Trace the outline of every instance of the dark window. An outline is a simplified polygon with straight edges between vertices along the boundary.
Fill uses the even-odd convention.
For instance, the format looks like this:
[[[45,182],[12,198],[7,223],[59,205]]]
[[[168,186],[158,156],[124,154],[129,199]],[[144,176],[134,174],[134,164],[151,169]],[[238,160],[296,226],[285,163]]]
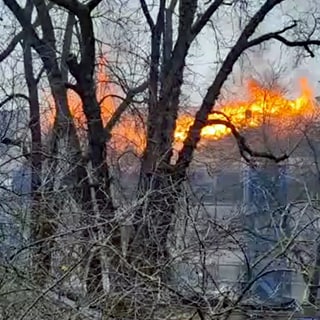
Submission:
[[[215,188],[215,194],[217,201],[226,202],[238,202],[243,200],[243,184],[242,184],[240,171],[238,172],[222,172],[218,174]]]
[[[195,194],[197,198],[207,203],[222,202],[228,202],[226,203],[242,201],[243,197],[243,186],[241,180],[241,175],[240,171],[229,171],[231,172],[223,171],[215,174],[211,176],[204,170],[198,171],[193,173],[190,177],[190,181],[192,189]]]

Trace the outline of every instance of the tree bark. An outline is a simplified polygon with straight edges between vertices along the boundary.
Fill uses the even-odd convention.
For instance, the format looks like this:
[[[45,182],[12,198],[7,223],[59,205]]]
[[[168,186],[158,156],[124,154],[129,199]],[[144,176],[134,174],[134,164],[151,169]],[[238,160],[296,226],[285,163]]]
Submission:
[[[197,6],[196,1],[190,0],[180,1],[179,13],[180,17],[178,38],[172,53],[172,39],[171,16],[174,9],[174,3],[169,9],[159,8],[157,31],[152,30],[151,59],[149,78],[150,83],[147,124],[148,128],[148,136],[146,149],[143,156],[140,183],[140,192],[143,196],[150,193],[145,207],[137,212],[135,220],[136,237],[132,244],[134,255],[141,256],[140,263],[144,264],[149,273],[154,273],[165,263],[169,256],[167,248],[167,238],[174,214],[177,199],[178,187],[173,178],[172,166],[170,162],[172,155],[172,147],[174,136],[175,124],[177,117],[186,56],[190,45],[191,29]],[[163,58],[161,68],[159,59],[161,48]],[[164,39],[163,47],[161,47],[161,35]],[[137,247],[142,252],[137,254]],[[160,95],[158,90],[160,80]],[[158,71],[162,70],[159,78]]]
[[[160,96],[155,95],[158,84],[151,82],[160,80],[157,75],[158,69],[152,62],[159,60],[151,58],[150,76],[151,88],[149,94],[148,117],[147,121],[148,129],[147,146],[143,158],[140,188],[143,194],[150,193],[147,205],[147,209],[149,222],[145,222],[146,218],[141,210],[136,217],[136,228],[137,234],[142,233],[142,239],[143,247],[149,246],[156,256],[161,252],[160,256],[165,256],[166,247],[158,248],[166,245],[166,239],[172,220],[178,193],[192,159],[193,153],[200,139],[200,131],[207,123],[208,118],[223,85],[239,57],[250,45],[248,41],[258,26],[270,11],[284,0],[267,0],[252,18],[247,25],[224,61],[221,68],[210,87],[196,116],[194,123],[191,127],[175,166],[170,163],[172,156],[175,125],[179,107],[179,99],[183,82],[183,73],[185,65],[185,60],[192,42],[196,36],[223,2],[219,0],[213,2],[199,19],[194,22],[197,5],[197,1],[185,0],[179,2],[179,20],[178,37],[170,56],[170,34],[165,36],[163,59],[167,64],[162,66],[160,90]],[[156,56],[159,51],[160,41],[155,41],[152,32],[151,57]],[[170,32],[170,15],[168,21],[165,31]],[[157,256],[153,262],[157,266]],[[152,258],[152,253],[148,252]]]
[[[88,158],[92,166],[92,176],[94,183],[94,194],[98,212],[95,212],[94,206],[91,206],[91,217],[86,221],[92,227],[84,236],[90,238],[89,232],[91,231],[99,241],[103,241],[101,234],[107,235],[111,234],[111,244],[117,248],[121,248],[120,233],[119,229],[112,221],[114,217],[114,209],[111,192],[111,188],[108,164],[106,160],[107,151],[106,146],[107,137],[106,132],[103,126],[100,107],[97,100],[94,74],[96,57],[95,54],[95,40],[90,6],[84,5],[77,2],[74,6],[68,2],[64,1],[54,1],[69,10],[76,15],[79,20],[81,33],[80,45],[81,57],[80,64],[73,55],[69,55],[68,64],[71,73],[77,81],[76,88],[83,105],[83,109],[87,122],[89,151]],[[92,294],[101,293],[103,289],[102,276],[102,251],[99,249],[95,251],[89,263],[89,267],[87,279],[87,291]],[[94,226],[100,222],[106,223],[103,232]]]
[[[25,77],[29,95],[29,104],[30,120],[29,124],[31,133],[31,206],[30,210],[31,220],[31,228],[30,232],[32,240],[41,243],[35,247],[32,259],[33,274],[37,283],[44,286],[50,273],[51,267],[51,251],[52,243],[45,239],[53,234],[55,229],[50,214],[43,207],[41,191],[42,178],[42,143],[41,134],[40,109],[38,91],[38,84],[34,75],[32,53],[30,38],[26,33],[22,44],[23,52],[23,57]],[[27,1],[25,10],[27,18],[31,23],[31,18],[33,6],[32,1]]]
[[[40,110],[38,94],[37,82],[34,76],[30,42],[27,37],[23,42],[24,62],[25,77],[29,94],[30,125],[31,135],[31,206],[30,210],[31,218],[31,238],[35,241],[41,241],[39,245],[35,248],[32,258],[33,258],[33,272],[35,279],[40,285],[44,285],[46,282],[50,273],[51,265],[51,243],[45,239],[53,234],[55,228],[52,224],[48,211],[43,208],[41,191],[42,157],[41,129],[40,118]]]
[[[20,7],[15,0],[7,0],[5,3],[17,18],[23,29],[24,35],[28,37],[30,44],[38,54],[43,63],[48,79],[52,95],[55,103],[56,113],[55,121],[52,132],[52,136],[50,150],[51,156],[49,160],[51,163],[48,167],[56,168],[58,164],[57,159],[57,153],[66,151],[66,149],[61,150],[60,142],[64,142],[63,148],[67,148],[69,157],[69,161],[68,165],[71,170],[68,178],[69,182],[73,188],[75,199],[80,205],[85,214],[92,211],[92,204],[87,174],[81,151],[80,144],[68,105],[66,88],[65,83],[67,76],[66,69],[62,72],[58,64],[55,36],[51,19],[48,9],[43,0],[33,0],[38,12],[38,20],[44,35],[44,40],[40,39],[35,31],[33,26],[27,16],[27,12]],[[63,60],[67,56],[71,42],[72,28],[72,23],[73,17],[69,16],[67,28],[67,32],[71,29],[70,33],[66,34],[64,45]],[[52,175],[51,180],[46,189],[51,195],[54,190],[54,181],[55,169]],[[55,231],[48,227],[41,231],[48,237]],[[49,269],[50,250],[42,254],[46,255],[46,265]]]

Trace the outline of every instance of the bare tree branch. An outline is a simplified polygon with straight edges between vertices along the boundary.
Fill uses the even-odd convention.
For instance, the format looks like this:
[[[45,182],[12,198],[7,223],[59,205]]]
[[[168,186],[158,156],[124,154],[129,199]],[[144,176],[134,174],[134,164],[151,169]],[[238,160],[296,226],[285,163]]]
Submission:
[[[42,76],[45,71],[45,69],[43,66],[36,77],[36,82],[39,83],[39,80],[40,82]]]
[[[320,44],[320,40],[310,39],[302,41],[291,41],[279,35],[275,35],[273,38],[281,42],[287,46],[290,47],[302,47],[309,53],[311,57],[315,57],[314,53],[313,53],[309,47],[311,45],[315,45],[319,46]]]
[[[10,101],[17,98],[21,98],[24,99],[29,102],[29,97],[24,94],[20,93],[15,93],[8,95],[4,100],[0,102],[0,108],[2,107]]]
[[[70,52],[71,42],[72,42],[73,28],[75,24],[76,21],[75,16],[72,12],[69,12],[68,15],[65,32],[64,36],[63,47],[61,57],[61,72],[63,81],[65,82],[68,80],[68,76],[67,59]]]
[[[72,123],[71,115],[67,103],[65,93],[61,96],[61,89],[65,87],[62,78],[60,69],[57,60],[56,49],[54,45],[55,43],[55,38],[53,30],[50,30],[50,26],[52,26],[52,22],[44,21],[43,17],[40,23],[46,25],[44,28],[41,24],[43,34],[45,35],[44,40],[40,39],[32,24],[28,19],[26,13],[15,0],[3,0],[6,5],[17,19],[24,30],[30,38],[30,45],[36,50],[42,61],[47,74],[52,92],[54,97],[57,101],[58,110],[62,112],[57,113],[60,120],[66,121],[66,119]],[[50,21],[51,19],[47,11],[47,7],[43,5],[44,1],[39,0],[35,0],[35,4],[40,15],[42,12]],[[73,131],[73,137],[76,144],[77,137],[74,135],[76,131]]]
[[[258,45],[275,37],[276,36],[286,32],[287,31],[297,26],[297,24],[298,23],[294,22],[293,23],[286,27],[276,32],[266,34],[258,37],[252,40],[248,41],[248,47],[250,47]]]
[[[4,0],[5,5],[8,7],[17,19],[24,30],[22,31],[21,32],[21,37],[22,39],[24,35],[24,31],[30,34],[32,38],[32,44],[36,49],[38,53],[42,58],[44,63],[44,65],[46,65],[48,61],[47,54],[47,50],[46,50],[44,41],[40,39],[34,29],[35,25],[40,25],[40,19],[37,24],[32,25],[30,21],[28,21],[24,11],[15,0]]]
[[[220,91],[224,83],[232,71],[234,65],[240,56],[248,47],[248,40],[253,34],[258,26],[264,19],[269,12],[277,5],[285,0],[266,0],[264,4],[260,8],[251,19],[246,26],[235,44],[228,54],[214,80],[209,88],[200,108],[197,113],[195,120],[189,131],[183,147],[179,153],[179,158],[176,166],[181,166],[183,172],[187,168],[191,161],[193,152],[200,138],[201,129],[205,126],[208,116],[212,109],[220,93]]]
[[[289,40],[282,36],[281,34],[290,29],[294,27],[296,25],[291,25],[291,26],[284,28],[284,29],[277,32],[265,34],[248,42],[248,47],[251,47],[262,43],[263,42],[273,39],[278,41],[284,44],[289,47],[302,47],[309,53],[311,57],[315,57],[314,53],[312,51],[309,46],[314,45],[320,46],[320,40],[313,39],[299,40]]]
[[[13,37],[7,47],[0,54],[0,62],[1,62],[7,58],[15,48],[18,43],[23,40],[25,34],[23,30],[22,30]],[[32,25],[34,29],[40,25],[40,21],[39,16],[37,16],[36,20]],[[48,8],[48,12],[52,7],[52,4],[49,4],[47,10]]]
[[[149,108],[155,108],[157,103],[158,93],[159,67],[161,53],[160,51],[161,45],[161,36],[163,32],[164,28],[164,18],[165,4],[165,0],[161,0],[159,10],[158,12],[156,25],[152,27],[151,32],[151,54],[149,76]],[[142,3],[146,3],[143,0]]]
[[[174,11],[178,1],[176,0],[172,0],[169,5],[165,10],[163,37],[162,59],[162,63],[160,73],[161,71],[161,79],[160,96],[164,95],[163,94],[163,85],[165,81],[164,81],[166,74],[166,69],[170,61],[171,56],[173,47],[173,28],[172,19]]]
[[[123,101],[118,107],[105,127],[105,131],[107,139],[108,141],[111,137],[111,132],[114,127],[119,120],[121,116],[132,102],[133,99],[135,95],[142,92],[147,89],[148,85],[148,82],[144,82],[139,86],[128,91],[127,95]]]
[[[79,63],[77,62],[77,58],[74,54],[70,53],[69,54],[66,60],[66,64],[68,65],[70,72],[76,80],[77,79],[79,78]]]
[[[141,7],[147,22],[149,26],[151,31],[153,32],[155,27],[155,24],[150,14],[149,10],[145,1],[146,0],[140,0]]]
[[[212,16],[215,12],[220,6],[223,2],[225,0],[215,0],[207,9],[201,16],[193,25],[191,29],[191,31],[193,38],[200,32]]]
[[[251,160],[247,155],[251,156],[249,157],[260,158],[264,158],[272,160],[276,162],[277,163],[282,161],[288,158],[288,154],[284,154],[278,157],[271,153],[267,152],[261,152],[253,150],[250,147],[247,143],[245,138],[241,135],[237,129],[232,123],[230,120],[214,119],[212,120],[208,120],[205,125],[207,126],[214,125],[224,125],[231,130],[231,132],[234,137],[235,138],[239,148],[241,155],[244,159],[250,163]]]
[[[296,27],[297,26],[297,22],[295,20],[293,23],[288,26],[281,29],[275,32],[271,32],[258,37],[247,42],[248,47],[252,47],[260,44],[265,41],[272,39],[278,35],[279,35],[286,32],[287,31]]]
[[[181,2],[180,0],[179,11],[179,33],[177,41],[177,44],[185,41],[184,40],[182,41],[178,39],[188,38],[190,37],[192,24],[194,19],[197,7],[197,1],[191,0],[182,0]]]
[[[48,8],[44,0],[34,0],[33,2],[37,10],[38,14],[39,20],[43,34],[43,41],[47,42],[50,46],[54,48],[56,40],[55,39],[54,29],[51,18],[50,17]],[[30,23],[31,19],[29,22]]]
[[[91,0],[87,5],[83,4],[77,0],[49,0],[59,6],[60,6],[76,15],[79,15],[81,11],[82,12],[90,12],[96,8],[102,1],[103,0]]]
[[[192,39],[191,29],[195,14],[197,6],[195,0],[185,0],[180,2],[179,9],[179,16],[178,37],[174,46],[171,59],[162,68],[162,75],[165,80],[163,84],[162,92],[162,96],[164,100],[169,98],[171,90],[175,89],[178,95],[182,81],[182,69],[185,62],[185,58],[188,53],[189,48],[191,44],[191,37]],[[177,82],[173,84],[172,81],[178,73],[179,76],[176,78],[179,78]],[[168,29],[167,32],[171,32]],[[170,51],[173,49],[171,47]]]
[[[0,62],[1,62],[7,58],[15,48],[18,43],[23,39],[24,33],[25,32],[21,31],[13,37],[13,38],[6,48],[0,54]]]
[[[80,11],[86,10],[89,8],[85,5],[76,0],[49,0],[52,2],[70,11],[76,15],[79,14]]]
[[[309,53],[311,57],[316,57],[310,48],[310,46],[315,45],[319,46],[320,44],[320,40],[315,39],[297,40],[289,40],[286,38],[282,36],[282,34],[291,29],[292,29],[297,26],[297,22],[293,22],[292,24],[276,32],[268,33],[258,37],[248,42],[247,46],[250,47],[261,44],[263,42],[273,39],[278,41],[284,44],[289,47],[302,47]]]
[[[165,6],[166,1],[164,0],[160,0],[159,10],[158,13],[155,28],[155,30],[156,34],[157,32],[161,34],[163,30],[164,26],[164,22]]]
[[[165,22],[163,34],[163,40],[162,61],[161,72],[162,82],[163,84],[163,82],[165,74],[165,66],[169,63],[172,52],[173,42],[172,18],[174,8],[172,9],[171,10],[171,5],[169,8],[165,10]],[[163,87],[161,87],[162,91]]]
[[[31,35],[32,37],[32,44],[36,47],[38,52],[43,59],[44,59],[44,63],[45,65],[47,61],[46,57],[47,58],[44,42],[40,39],[35,31],[34,27],[28,20],[24,12],[24,11],[15,0],[3,0],[6,5],[16,17],[20,24],[24,29],[24,31],[22,31],[22,37],[25,31]],[[40,25],[40,20],[39,23]]]
[[[91,0],[87,5],[90,11],[94,10],[102,1],[103,0]]]
[[[90,77],[93,77],[94,72],[95,60],[95,40],[94,35],[93,24],[88,7],[80,3],[76,0],[69,1],[59,0],[51,0],[51,1],[64,8],[70,11],[78,17],[80,23],[81,33],[81,60],[78,65],[77,60],[74,55],[70,54],[67,60],[68,66],[70,67],[70,71],[77,80],[79,81],[81,74],[85,74]]]

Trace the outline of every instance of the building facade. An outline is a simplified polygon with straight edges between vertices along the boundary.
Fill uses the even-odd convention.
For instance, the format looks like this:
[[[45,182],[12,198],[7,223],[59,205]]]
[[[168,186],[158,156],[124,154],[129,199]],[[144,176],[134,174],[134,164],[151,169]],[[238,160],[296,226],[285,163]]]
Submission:
[[[236,294],[248,290],[247,298],[254,297],[262,304],[290,303],[294,301],[301,303],[307,295],[306,283],[302,275],[304,266],[312,266],[314,259],[314,245],[319,233],[319,228],[317,214],[318,207],[319,175],[316,169],[317,165],[313,152],[307,153],[300,149],[288,160],[278,164],[272,161],[261,161],[255,166],[248,166],[239,160],[238,165],[222,167],[210,174],[206,166],[198,166],[191,172],[189,181],[194,199],[194,213],[201,207],[202,213],[205,217],[202,222],[198,218],[197,223],[203,224],[204,243],[206,241],[207,255],[206,268],[197,268],[185,262],[183,279],[193,279],[193,283],[199,283],[199,274],[210,273],[206,278],[212,278],[211,285],[211,291],[221,291],[221,287]],[[308,258],[301,252],[310,252]],[[193,257],[197,265],[200,261]]]

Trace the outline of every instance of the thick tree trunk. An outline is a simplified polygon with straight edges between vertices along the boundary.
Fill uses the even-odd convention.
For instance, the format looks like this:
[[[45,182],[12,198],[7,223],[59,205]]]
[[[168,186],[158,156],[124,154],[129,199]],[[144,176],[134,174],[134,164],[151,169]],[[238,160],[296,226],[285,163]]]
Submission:
[[[43,241],[34,249],[33,260],[33,273],[37,282],[42,285],[44,285],[50,272],[51,264],[51,253],[46,238],[52,234],[52,227],[49,221],[49,217],[46,215],[47,211],[42,209],[42,200],[40,188],[41,184],[42,158],[41,130],[40,119],[40,109],[38,95],[37,83],[33,73],[32,59],[30,42],[26,39],[23,44],[24,60],[25,77],[28,89],[29,95],[30,124],[31,136],[31,206],[30,210],[31,218],[31,236],[34,241]]]
[[[29,95],[29,102],[30,120],[29,124],[31,133],[31,206],[30,210],[31,218],[31,238],[33,241],[40,242],[34,249],[32,257],[33,274],[36,282],[42,286],[47,282],[51,267],[51,252],[52,242],[48,239],[54,232],[55,228],[52,222],[50,215],[43,205],[41,190],[42,180],[42,147],[41,134],[40,111],[38,92],[38,85],[36,77],[34,75],[32,53],[31,47],[32,43],[32,36],[26,32],[22,46],[23,48],[23,55],[25,78]],[[25,12],[28,23],[31,23],[31,18],[33,6],[33,1],[27,1]]]
[[[86,219],[86,223],[91,227],[85,235],[90,240],[90,231],[100,243],[104,241],[103,237],[107,237],[111,235],[111,243],[106,244],[106,246],[111,245],[117,249],[121,248],[119,228],[112,222],[114,219],[114,209],[111,192],[111,186],[108,165],[106,161],[106,143],[107,139],[102,120],[100,107],[96,95],[94,72],[95,68],[95,42],[93,26],[91,15],[92,7],[83,5],[74,6],[70,3],[64,2],[59,2],[62,6],[71,11],[78,17],[81,31],[80,47],[81,55],[81,60],[78,64],[76,57],[69,55],[68,64],[71,73],[77,81],[76,89],[82,101],[84,113],[86,117],[88,129],[88,140],[89,150],[88,159],[92,167],[92,174],[93,186],[90,190],[94,197],[92,200],[91,212],[88,213],[90,218]],[[102,277],[102,260],[103,252],[98,248],[94,253],[92,258],[89,263],[89,267],[87,279],[87,288],[88,292],[94,294],[103,290]],[[95,226],[102,222],[106,228],[99,228]],[[111,256],[112,250],[109,251]]]
[[[66,69],[62,72],[58,64],[55,48],[56,47],[53,27],[46,3],[42,0],[38,0],[33,2],[37,9],[42,30],[45,36],[43,41],[39,39],[36,33],[30,26],[30,21],[25,21],[22,14],[16,6],[14,10],[17,15],[19,20],[26,32],[31,44],[37,52],[42,60],[48,79],[56,110],[56,116],[55,123],[52,129],[52,137],[50,149],[51,156],[49,160],[48,168],[56,168],[61,164],[69,176],[63,179],[67,180],[72,188],[75,196],[75,200],[79,203],[82,209],[87,209],[91,202],[90,189],[87,177],[87,173],[83,162],[81,149],[75,126],[69,109],[65,84],[67,77]],[[37,241],[40,236],[42,240],[53,235],[55,231],[55,227],[53,223],[60,204],[56,201],[54,205],[57,211],[39,206],[36,211],[42,214],[39,224],[40,228],[35,232],[34,237]],[[43,277],[50,272],[51,265],[51,253],[52,243],[44,242],[43,247],[39,248],[41,254],[43,258],[41,263],[44,267],[43,272]],[[67,24],[67,28],[64,42],[63,59],[67,56],[71,41],[73,17],[69,16]],[[51,180],[46,189],[47,193],[52,197],[52,193],[55,188],[54,183],[56,171],[53,169]],[[67,151],[68,162],[63,163],[57,159],[64,159]],[[59,153],[63,154],[63,157],[59,157]],[[39,193],[36,197],[40,197]]]
[[[104,235],[106,237],[112,233],[112,239],[115,240],[115,235],[114,224],[110,224],[114,217],[114,208],[111,196],[111,190],[109,170],[106,160],[106,142],[99,104],[98,104],[95,93],[95,88],[89,84],[88,88],[84,83],[81,97],[84,105],[84,112],[87,119],[89,147],[89,157],[92,167],[92,172],[94,195],[97,208],[97,213],[92,206],[91,218],[86,222],[92,227],[91,230],[98,240],[102,242],[101,236]],[[103,254],[99,248],[93,256],[90,262],[87,280],[87,286],[88,292],[99,292],[103,291],[102,276],[103,267],[101,258]],[[104,223],[106,228],[100,229],[94,225]],[[116,245],[119,249],[121,245],[119,238],[115,244],[113,241],[112,245]]]
[[[175,185],[172,172],[168,170],[159,169],[150,176],[146,175],[141,177],[140,192],[146,196],[146,201],[137,212],[134,223],[135,231],[135,237],[130,245],[129,256],[131,262],[137,265],[142,272],[151,275],[157,273],[161,270],[161,277],[165,281],[167,269],[163,268],[168,261],[169,257],[169,253],[167,245],[168,235],[173,220],[178,193],[177,185]]]
[[[140,260],[147,261],[146,257],[150,257],[150,261],[146,262],[150,266],[150,271],[155,272],[169,257],[167,246],[167,238],[169,230],[172,224],[182,179],[176,173],[174,165],[171,163],[173,152],[174,133],[178,114],[179,102],[179,98],[183,81],[183,75],[184,57],[178,57],[182,60],[176,63],[175,68],[178,64],[182,67],[177,69],[174,74],[170,73],[168,69],[163,72],[163,79],[164,83],[170,83],[170,87],[163,84],[163,89],[156,107],[149,105],[148,117],[147,121],[148,127],[148,135],[147,144],[142,163],[139,191],[142,196],[149,195],[147,199],[147,204],[143,206],[143,209],[139,210],[135,219],[136,239],[140,238],[141,248],[145,252],[145,256]]]
[[[147,196],[146,202],[137,213],[135,220],[135,227],[136,235],[133,245],[137,248],[132,248],[135,255],[137,256],[136,249],[140,247],[141,263],[148,269],[148,273],[154,273],[166,262],[169,257],[167,245],[167,238],[173,219],[179,191],[179,184],[175,176],[174,167],[171,163],[172,152],[173,152],[172,146],[174,137],[175,123],[177,115],[180,87],[179,84],[176,89],[165,101],[161,100],[157,108],[149,108],[148,123],[148,139],[141,170],[139,193],[143,197]]]
[[[149,78],[150,84],[147,126],[147,144],[143,159],[141,174],[140,192],[142,196],[149,194],[143,209],[139,210],[135,218],[136,238],[132,246],[140,247],[141,255],[141,262],[147,265],[151,272],[155,272],[169,257],[167,245],[167,239],[169,230],[173,221],[179,190],[181,186],[181,177],[177,180],[177,176],[171,161],[173,150],[174,134],[179,106],[179,100],[183,78],[183,72],[185,64],[185,58],[191,44],[191,28],[197,6],[195,1],[180,1],[179,12],[180,16],[178,40],[172,49],[172,14],[178,1],[172,1],[169,7],[161,14],[159,9],[159,18],[157,24],[159,31],[152,33],[150,74]],[[161,34],[163,34],[162,55],[162,66],[159,66],[159,54],[161,47]],[[160,95],[156,93],[160,82]],[[160,69],[160,77],[157,76]]]

